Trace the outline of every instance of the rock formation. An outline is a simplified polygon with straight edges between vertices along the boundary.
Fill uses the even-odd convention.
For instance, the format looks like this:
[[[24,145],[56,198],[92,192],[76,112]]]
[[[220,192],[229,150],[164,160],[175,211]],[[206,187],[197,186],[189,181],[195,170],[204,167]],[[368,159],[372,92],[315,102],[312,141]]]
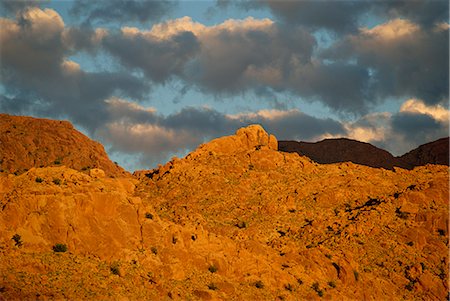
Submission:
[[[58,166],[63,165],[78,170],[83,170],[87,171],[92,168],[99,168],[105,171],[107,176],[122,176],[127,173],[119,166],[111,161],[108,157],[102,145],[93,141],[75,129],[69,122],[18,116],[13,116],[5,114],[0,114],[0,170],[6,172],[19,174],[33,167],[39,167]]]
[[[92,169],[87,173],[64,166],[34,167],[19,175],[1,173],[0,179],[0,299],[120,299],[191,300],[270,300],[369,299],[380,300],[428,299],[439,300],[448,297],[448,194],[449,184],[448,167],[439,165],[429,165],[409,170],[394,167],[393,171],[348,163],[322,165],[296,153],[278,152],[276,139],[258,125],[238,130],[235,135],[217,139],[203,145],[183,159],[175,159],[158,168],[110,178],[100,169]]]

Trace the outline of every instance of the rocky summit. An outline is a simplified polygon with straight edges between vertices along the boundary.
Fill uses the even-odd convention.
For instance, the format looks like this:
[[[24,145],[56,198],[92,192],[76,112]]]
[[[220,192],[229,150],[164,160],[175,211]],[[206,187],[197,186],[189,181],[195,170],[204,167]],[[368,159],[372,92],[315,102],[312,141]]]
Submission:
[[[82,299],[215,300],[445,300],[448,295],[448,249],[449,175],[447,166],[435,164],[417,167],[411,170],[395,167],[390,170],[349,163],[320,164],[298,154],[278,151],[277,139],[257,124],[238,130],[235,135],[219,138],[203,145],[182,159],[176,158],[156,169],[110,175],[98,162],[109,162],[105,154],[92,160],[89,171],[67,164],[46,164],[37,158],[38,166],[30,166],[3,168],[0,179],[0,300]],[[93,142],[67,148],[62,153],[85,154]],[[1,143],[12,127],[2,119]],[[45,134],[52,144],[58,144],[58,134],[50,132]],[[41,140],[35,157],[45,146]],[[31,137],[24,129],[23,137]]]

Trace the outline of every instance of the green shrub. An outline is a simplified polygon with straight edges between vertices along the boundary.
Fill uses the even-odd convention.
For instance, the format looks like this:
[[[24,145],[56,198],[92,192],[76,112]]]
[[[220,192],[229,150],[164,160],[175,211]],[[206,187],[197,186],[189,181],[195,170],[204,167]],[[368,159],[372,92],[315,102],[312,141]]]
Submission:
[[[60,165],[61,163],[61,159],[59,158],[55,160],[54,163],[56,165]]]
[[[158,251],[156,247],[152,246],[151,248],[151,252],[155,255],[159,254],[158,253]]]
[[[66,252],[68,249],[67,245],[65,244],[58,243],[53,246],[53,251],[56,252]]]
[[[331,288],[335,288],[336,286],[335,282],[333,281],[329,281],[328,284]]]
[[[38,177],[36,177],[35,181],[38,183],[42,183],[44,180],[42,178]]]
[[[12,236],[12,240],[14,240],[15,244],[15,246],[19,246],[18,247],[22,246],[23,242],[22,243],[21,236],[19,234],[15,234]]]
[[[146,218],[149,219],[153,219],[153,214],[152,214],[148,212],[146,212],[145,215]]]
[[[52,182],[56,185],[60,185],[61,184],[61,180],[57,178],[55,178],[55,180],[54,178]]]

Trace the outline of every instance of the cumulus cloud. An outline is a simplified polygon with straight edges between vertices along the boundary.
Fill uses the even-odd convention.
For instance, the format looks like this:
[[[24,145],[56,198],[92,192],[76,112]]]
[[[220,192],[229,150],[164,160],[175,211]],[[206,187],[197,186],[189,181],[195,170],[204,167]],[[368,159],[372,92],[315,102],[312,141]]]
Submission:
[[[149,21],[156,21],[171,11],[175,5],[175,2],[163,0],[156,1],[148,0],[98,0],[94,1],[88,0],[76,0],[71,10],[71,14],[78,17],[85,17],[84,22],[86,24],[90,24],[98,22],[103,23],[118,22],[122,23],[131,22],[138,22],[143,23]]]
[[[395,155],[401,155],[411,150],[419,145],[448,136],[449,130],[449,117],[450,111],[444,108],[440,105],[428,105],[420,100],[415,99],[405,100],[398,112],[392,113],[385,112],[381,113],[371,113],[361,117],[360,119],[353,123],[343,122],[347,137],[361,141],[372,143],[391,152]]]
[[[449,63],[449,33],[448,28],[434,28],[427,30],[409,20],[399,19],[394,19],[370,29],[364,28],[360,30],[358,34],[353,34],[338,42],[323,53],[323,58],[344,62],[353,61],[360,67],[370,70],[371,76],[367,90],[373,99],[381,100],[390,97],[412,98],[414,97],[422,99],[428,104],[444,103],[448,101],[449,77],[448,67]]]
[[[304,1],[274,0],[243,0],[239,1],[219,0],[216,3],[218,9],[224,9],[231,5],[247,10],[254,9],[268,9],[279,19],[283,22],[292,25],[300,25],[305,26],[313,30],[321,29],[325,29],[338,34],[347,34],[356,31],[364,19],[368,16],[377,16],[383,18],[406,18],[427,27],[431,27],[440,22],[447,22],[449,17],[449,5],[448,1],[442,0],[416,0],[412,1],[408,0],[384,1],[343,1],[339,0],[321,1],[308,0]]]
[[[109,118],[105,125],[97,129],[96,136],[110,145],[112,152],[134,153],[139,157],[141,166],[154,166],[158,163],[162,163],[174,155],[184,156],[187,152],[192,150],[202,143],[221,136],[233,134],[238,128],[255,123],[262,124],[267,130],[281,139],[293,139],[314,140],[326,134],[337,135],[345,132],[341,124],[337,121],[330,119],[321,119],[310,116],[296,109],[284,111],[280,110],[263,110],[255,112],[236,114],[224,114],[208,107],[186,107],[175,113],[165,116],[160,114],[153,108],[144,107],[132,102],[117,98],[112,98],[105,101],[109,114]]]
[[[72,31],[66,27],[60,15],[52,9],[42,9],[35,7],[20,11],[15,20],[0,18],[1,70],[2,79],[6,92],[1,107],[6,112],[11,112],[18,108],[31,103],[31,107],[43,115],[55,117],[68,117],[91,130],[102,123],[102,116],[106,115],[103,100],[117,93],[140,99],[149,88],[148,84],[136,77],[123,71],[113,72],[86,72],[82,70],[79,64],[67,58],[74,50],[75,45],[81,44],[72,40]],[[92,31],[90,38],[92,42],[96,41],[99,31]]]

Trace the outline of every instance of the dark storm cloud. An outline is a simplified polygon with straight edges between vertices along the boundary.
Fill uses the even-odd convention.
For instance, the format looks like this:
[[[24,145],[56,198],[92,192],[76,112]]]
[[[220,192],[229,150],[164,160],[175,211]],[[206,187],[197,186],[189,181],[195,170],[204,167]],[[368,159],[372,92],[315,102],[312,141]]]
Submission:
[[[357,28],[358,20],[360,14],[367,10],[367,3],[359,1],[273,1],[267,0],[265,1],[251,2],[251,5],[266,5],[275,15],[279,17],[285,22],[291,24],[300,24],[315,29],[324,29],[331,30],[338,33],[353,31]]]
[[[19,12],[29,7],[36,7],[46,2],[49,2],[50,0],[44,1],[46,0],[0,0],[0,9],[5,12],[9,14],[14,15]]]
[[[427,30],[407,20],[396,19],[369,30],[364,30],[356,35],[350,35],[325,51],[323,57],[344,62],[350,60],[357,62],[357,66],[371,71],[371,83],[367,88],[374,99],[383,99],[390,96],[409,98],[414,97],[422,99],[429,104],[434,104],[448,100],[449,64],[449,34],[448,27],[437,27]]]
[[[440,123],[431,116],[427,115],[407,112],[408,113],[399,113],[393,116],[392,121],[392,125],[395,132],[398,132],[404,135],[408,135],[413,141],[417,139],[423,141],[424,136],[431,133],[439,130],[443,128],[442,124]]]
[[[25,104],[36,108],[41,113],[52,117],[68,116],[74,121],[92,130],[104,122],[106,115],[103,101],[114,94],[125,95],[139,100],[150,87],[144,81],[128,73],[122,72],[84,72],[77,63],[67,60],[66,56],[74,51],[66,44],[68,40],[63,21],[55,11],[48,9],[44,10],[33,8],[20,14],[17,21],[5,19],[0,19],[1,30],[0,41],[2,46],[1,51],[1,67],[2,82],[6,87],[6,94],[2,100],[2,108],[9,111],[15,108],[22,110]],[[73,45],[78,43],[69,42]]]
[[[170,12],[176,3],[173,1],[169,1],[137,0],[78,0],[74,2],[71,12],[74,16],[81,17],[85,17],[84,24],[90,24],[96,21],[101,23],[120,22],[118,23],[138,22],[157,21],[164,15]]]
[[[200,46],[196,37],[190,32],[181,32],[169,39],[162,40],[139,33],[132,35],[122,33],[118,33],[110,35],[104,39],[103,44],[104,48],[114,56],[118,58],[123,65],[130,68],[142,70],[148,78],[155,82],[162,83],[174,76],[182,73],[186,63],[198,52]]]
[[[119,99],[111,99],[107,101],[110,118],[104,127],[98,129],[96,133],[101,139],[111,145],[111,151],[118,152],[132,153],[141,157],[140,161],[155,165],[168,160],[173,154],[184,155],[201,144],[215,138],[233,134],[238,128],[257,123],[263,125],[267,131],[282,139],[313,140],[324,135],[345,135],[345,130],[340,122],[328,118],[322,119],[307,115],[297,110],[282,111],[278,110],[267,110],[254,113],[246,113],[235,115],[227,115],[210,108],[188,107],[167,116],[160,115],[156,110],[142,107],[130,102]]]
[[[301,67],[289,80],[288,84],[285,88],[309,99],[318,100],[325,104],[330,108],[338,112],[351,112],[355,114],[365,113],[372,100],[368,94],[367,88],[369,84],[370,77],[366,68],[352,64],[336,63],[324,64],[319,62]]]
[[[376,2],[371,5],[374,12],[383,17],[386,14],[392,18],[405,18],[411,20],[428,28],[433,26],[437,23],[444,22],[448,22],[449,18],[449,2],[446,0],[408,0],[400,1],[398,0],[388,1],[378,3]]]
[[[426,27],[430,27],[439,22],[448,22],[449,14],[449,3],[445,0],[397,0],[375,1],[364,0],[360,1],[344,1],[340,0],[318,1],[309,0],[303,1],[279,0],[244,0],[240,1],[218,0],[216,4],[218,8],[223,9],[230,5],[248,10],[255,9],[267,8],[278,18],[283,22],[293,25],[302,25],[314,30],[321,29],[325,29],[340,34],[350,33],[356,31],[363,19],[370,15],[374,15],[383,18],[404,18],[409,19]]]
[[[262,87],[270,87],[277,91],[283,89],[284,81],[288,81],[297,66],[309,63],[316,41],[308,32],[299,28],[281,28],[274,24],[261,23],[262,27],[253,27],[257,21],[247,20],[247,24],[243,23],[233,30],[228,29],[227,26],[218,27],[198,37],[202,44],[202,48],[196,60],[191,63],[186,71],[185,80],[191,81],[203,90],[215,93],[238,93],[248,90],[258,91]]]

